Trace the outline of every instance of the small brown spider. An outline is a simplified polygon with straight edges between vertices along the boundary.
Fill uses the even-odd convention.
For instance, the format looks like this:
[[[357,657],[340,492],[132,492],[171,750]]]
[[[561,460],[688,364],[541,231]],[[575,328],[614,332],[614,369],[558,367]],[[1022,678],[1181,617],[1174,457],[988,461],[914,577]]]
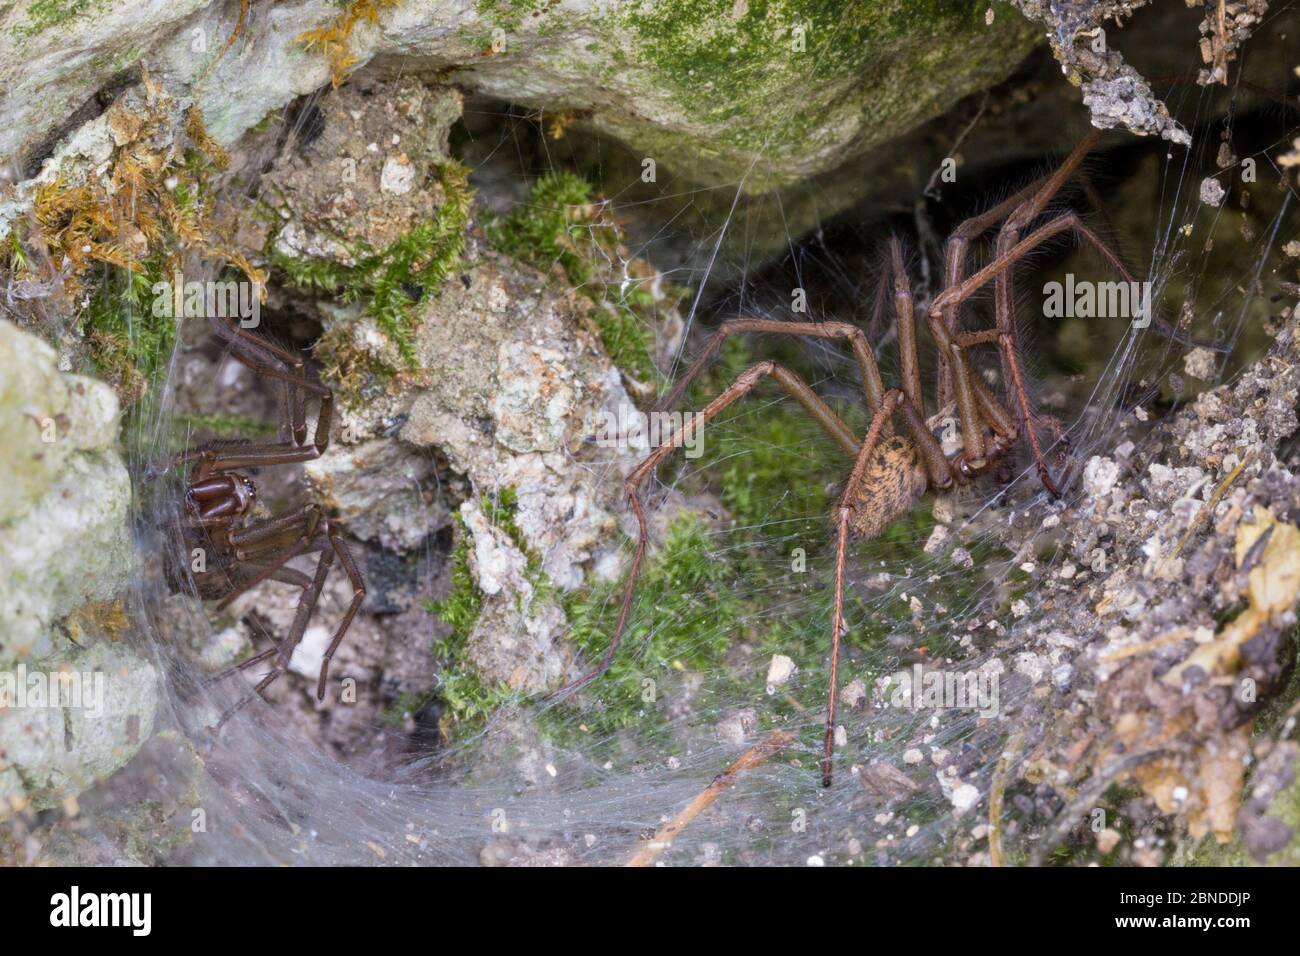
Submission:
[[[282,383],[279,441],[257,443],[240,440],[216,440],[183,452],[172,461],[173,466],[193,463],[185,488],[185,510],[179,522],[187,559],[200,554],[203,559],[190,567],[199,597],[216,601],[222,610],[243,593],[269,579],[301,588],[294,620],[284,638],[274,646],[245,660],[214,678],[219,680],[274,656],[274,665],[253,691],[260,694],[286,671],[293,652],[303,636],[336,556],[353,587],[353,597],[326,650],[317,685],[317,700],[323,700],[330,662],[366,596],[365,584],[351,553],[335,526],[314,503],[282,516],[257,520],[251,512],[257,495],[255,484],[241,469],[297,463],[317,458],[327,449],[332,418],[333,394],[328,388],[307,379],[302,358],[218,317],[211,321],[218,336],[228,344],[231,355],[254,372]],[[319,409],[312,441],[307,442],[306,395],[319,398]],[[286,565],[295,557],[319,554],[313,577]],[[222,715],[218,727],[252,696],[248,696]]]
[[[1055,497],[1061,489],[1049,470],[1039,433],[1042,423],[1033,416],[1018,348],[1012,298],[1012,268],[1033,249],[1060,233],[1071,231],[1092,246],[1127,283],[1135,280],[1121,260],[1072,211],[1055,215],[1021,238],[1095,145],[1098,133],[1091,132],[1054,173],[987,211],[960,224],[946,242],[944,290],[933,299],[926,320],[938,352],[937,408],[956,413],[961,433],[960,447],[946,454],[927,419],[920,372],[912,294],[898,242],[892,240],[885,282],[893,278],[899,357],[900,386],[886,391],[867,335],[859,326],[836,322],[814,323],[743,318],[727,321],[709,338],[698,358],[657,407],[675,408],[688,386],[708,364],[727,336],[739,333],[769,333],[848,342],[859,368],[864,396],[873,416],[862,440],[797,374],[768,359],[754,364],[630,473],[624,484],[639,527],[639,537],[627,579],[616,630],[600,663],[592,670],[549,696],[549,700],[569,695],[602,675],[609,667],[623,637],[648,539],[648,527],[639,488],[673,450],[689,440],[694,432],[769,376],[803,407],[855,463],[832,520],[837,534],[828,701],[822,765],[823,786],[831,784],[840,644],[844,632],[843,599],[848,538],[873,539],[930,491],[943,492],[993,471],[1020,439],[1029,445],[1042,485]],[[983,344],[997,344],[1013,415],[974,372],[967,351]],[[961,303],[993,281],[996,328],[972,332],[961,329]],[[972,275],[966,276],[969,245],[1001,222],[992,262]],[[1057,432],[1058,467],[1066,462],[1064,437]],[[1157,316],[1156,327],[1165,334],[1178,334]],[[902,422],[902,432],[894,431],[895,414]]]

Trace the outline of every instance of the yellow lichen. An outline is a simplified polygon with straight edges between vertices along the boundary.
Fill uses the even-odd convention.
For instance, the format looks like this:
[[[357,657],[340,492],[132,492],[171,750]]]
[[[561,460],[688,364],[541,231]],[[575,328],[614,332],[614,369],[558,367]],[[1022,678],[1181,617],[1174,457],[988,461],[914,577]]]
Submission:
[[[350,43],[352,33],[357,24],[363,21],[377,25],[380,11],[397,6],[400,0],[350,0],[341,13],[324,26],[302,33],[296,39],[309,51],[320,51],[327,57],[331,70],[331,81],[333,89],[339,87],[359,60],[352,54]]]

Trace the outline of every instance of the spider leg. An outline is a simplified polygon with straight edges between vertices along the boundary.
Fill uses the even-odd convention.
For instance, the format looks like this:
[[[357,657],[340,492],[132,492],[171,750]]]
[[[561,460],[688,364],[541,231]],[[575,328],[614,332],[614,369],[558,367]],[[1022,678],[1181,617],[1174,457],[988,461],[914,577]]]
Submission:
[[[213,317],[212,325],[218,337],[229,344],[231,356],[262,376],[281,382],[285,391],[281,407],[280,442],[232,443],[222,440],[213,441],[175,456],[169,466],[179,466],[198,461],[193,480],[201,480],[216,472],[251,467],[279,465],[307,461],[320,457],[328,447],[333,411],[333,394],[331,390],[306,378],[305,365],[302,358],[251,333],[228,320]],[[309,444],[305,415],[305,402],[307,393],[317,396],[319,403],[316,424]]]
[[[1010,295],[1010,269],[1035,248],[1062,232],[1069,230],[1091,245],[1126,282],[1136,281],[1115,254],[1087,227],[1075,212],[1066,212],[1046,222],[1018,241],[1013,241],[1022,220],[1018,213],[1008,222],[998,240],[998,253],[993,261],[957,285],[945,290],[931,304],[931,317],[941,316],[945,309],[956,306],[993,280],[1005,287],[1005,294],[995,293],[998,340],[1007,382],[1042,482],[1049,492],[1058,497],[1060,492],[1048,469],[1032,412],[1020,359],[1018,341]]]
[[[264,581],[271,580],[294,585],[303,589],[310,583],[310,579],[300,571],[285,566],[287,562],[302,552],[296,549],[285,552],[283,556],[270,565],[254,567],[254,572],[233,586],[227,594],[218,600],[217,611],[225,610],[239,597]]]
[[[896,237],[891,237],[889,245],[895,292],[895,304],[898,335],[899,378],[902,390],[923,418],[925,409],[921,383],[912,292],[903,262],[901,245]]]
[[[882,430],[905,393],[892,390],[885,395],[882,405],[876,409],[840,501],[836,521],[836,548],[834,602],[827,714],[822,765],[822,787],[829,787],[832,782],[834,738],[838,690],[838,666],[842,633],[844,629],[843,600],[847,545],[853,508],[870,456],[878,443]]]
[[[649,540],[649,527],[640,496],[640,487],[667,456],[693,436],[695,431],[750,391],[766,376],[770,376],[801,404],[850,457],[859,456],[861,447],[845,424],[798,376],[771,360],[766,360],[749,367],[703,409],[698,419],[689,419],[683,428],[674,433],[669,441],[656,449],[636,466],[625,480],[625,488],[638,525],[638,540],[624,589],[618,621],[609,645],[598,666],[545,697],[546,702],[567,697],[601,676],[611,665],[625,632],[640,571]],[[778,323],[799,327],[801,323]]]
[[[848,341],[860,368],[865,397],[870,409],[874,410],[880,406],[884,392],[883,381],[870,343],[864,330],[852,324],[839,322],[804,322],[742,318],[726,320],[708,339],[699,355],[666,396],[655,405],[656,411],[674,408],[680,401],[690,383],[702,372],[729,335],[752,332]]]
[[[348,630],[366,595],[365,585],[350,550],[338,535],[337,530],[326,521],[326,532],[329,542],[353,589],[353,597],[324,654],[318,681],[317,694],[318,701],[323,701],[330,662]]]
[[[266,521],[230,534],[239,560],[275,556],[273,561],[245,580],[217,605],[224,609],[241,594],[267,579],[294,584],[302,589],[293,621],[286,636],[272,650],[261,654],[220,675],[217,679],[274,655],[277,659],[274,667],[254,690],[259,694],[286,670],[293,651],[302,638],[336,557],[353,587],[353,596],[331,639],[323,658],[317,686],[317,700],[323,700],[330,664],[366,596],[365,584],[349,548],[339,535],[338,529],[321,514],[319,506],[309,505],[295,513]],[[284,566],[293,558],[313,552],[320,553],[313,577]]]
[[[310,392],[322,399],[331,394],[328,388],[307,380],[303,358],[243,328],[232,320],[214,316],[210,321],[216,336],[229,344],[231,355],[254,371],[282,382],[286,390],[286,421],[282,423],[282,438],[292,438],[296,444],[302,444],[306,438],[305,409],[306,394]]]
[[[1045,180],[1037,180],[983,213],[970,217],[957,226],[950,235],[945,245],[944,270],[944,289],[951,288],[961,283],[966,276],[969,248],[973,241],[1002,221],[1040,189]],[[954,399],[953,373],[948,356],[940,349],[936,390],[937,407],[944,408]],[[943,323],[949,335],[956,336],[961,327],[959,308],[955,306],[944,310]]]
[[[332,419],[333,395],[326,389],[326,394],[321,397],[318,416],[312,442],[308,444],[300,444],[294,441],[231,444],[223,441],[214,441],[182,453],[173,459],[172,465],[180,465],[195,461],[199,463],[192,480],[199,481],[215,472],[251,467],[279,465],[302,462],[317,459],[327,450]]]

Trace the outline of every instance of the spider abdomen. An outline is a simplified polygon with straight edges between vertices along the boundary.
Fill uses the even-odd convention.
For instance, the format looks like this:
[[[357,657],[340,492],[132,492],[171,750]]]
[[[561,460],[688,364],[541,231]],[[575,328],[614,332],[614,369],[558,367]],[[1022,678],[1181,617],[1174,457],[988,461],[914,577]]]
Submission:
[[[851,509],[850,526],[855,534],[866,539],[876,538],[895,520],[910,512],[927,490],[928,481],[920,453],[913,442],[897,434],[881,441],[872,454]]]

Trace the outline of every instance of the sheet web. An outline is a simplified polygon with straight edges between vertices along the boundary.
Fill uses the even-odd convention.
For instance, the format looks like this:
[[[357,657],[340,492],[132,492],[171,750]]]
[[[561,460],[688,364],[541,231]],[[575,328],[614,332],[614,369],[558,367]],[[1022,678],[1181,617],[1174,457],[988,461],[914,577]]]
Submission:
[[[1046,681],[1017,668],[1015,636],[1040,607],[1035,582],[1071,563],[1054,549],[1051,519],[1076,498],[1084,464],[1127,440],[1141,448],[1148,425],[1186,395],[1185,345],[1114,319],[1088,326],[1087,361],[1063,350],[1042,310],[1042,285],[1071,271],[1097,281],[1107,277],[1097,257],[1057,242],[1018,271],[1017,308],[1040,412],[1059,418],[1069,436],[1074,478],[1062,503],[1044,494],[1024,453],[1011,456],[1005,473],[938,500],[928,496],[877,540],[850,545],[835,784],[823,790],[818,772],[828,677],[834,541],[828,514],[852,463],[789,399],[765,385],[704,428],[703,455],[670,462],[644,488],[656,534],[615,669],[570,701],[548,706],[518,695],[495,701],[491,713],[447,740],[375,726],[376,755],[342,761],[319,736],[260,701],[242,709],[217,734],[210,724],[249,689],[236,680],[214,685],[189,649],[211,640],[214,624],[200,605],[174,600],[162,557],[184,545],[170,533],[181,507],[178,476],[143,482],[175,432],[179,352],[151,408],[134,416],[129,437],[132,469],[141,490],[137,525],[144,570],[131,609],[165,677],[164,729],[140,756],[171,828],[191,831],[166,858],[177,863],[624,863],[638,856],[671,864],[933,864],[986,860],[992,824],[1009,860],[1025,859],[1034,829],[1017,823],[1014,788],[989,812],[1016,773],[1019,706]],[[1247,257],[1206,249],[1205,239],[1246,214],[1199,199],[1225,126],[1194,86],[1169,104],[1195,137],[1192,151],[1149,144],[1122,157],[1104,151],[1088,162],[1108,204],[1141,179],[1150,212],[1106,222],[1073,187],[1053,207],[1073,205],[1120,244],[1170,320],[1191,302],[1185,334],[1216,342],[1215,375],[1230,375],[1260,349],[1255,331],[1293,211],[1292,182],[1268,199],[1295,118],[1242,93],[1230,127],[1238,157],[1255,159],[1260,178]],[[808,319],[867,320],[885,237],[902,234],[920,311],[938,290],[938,251],[909,227],[921,219],[860,208],[786,238],[788,250],[773,256],[744,235],[755,205],[737,182],[731,206],[687,189],[647,203],[600,184],[613,217],[637,222],[631,257],[664,262],[670,278],[694,293],[683,305],[688,329],[671,367],[680,372],[718,321],[737,314],[790,319],[789,289],[809,290]],[[797,369],[860,435],[868,422],[851,356],[835,345],[751,337],[730,342],[690,397],[697,409],[750,361],[775,356]],[[1046,154],[1032,164],[991,169],[959,197],[919,206],[933,229],[990,205],[1051,168]],[[898,674],[914,675],[914,664],[995,695],[985,706],[901,706]],[[586,661],[603,650],[620,599],[622,576],[591,591],[569,624]],[[571,168],[571,158],[546,147],[535,168],[517,171],[516,196],[541,172]],[[418,561],[430,596],[452,553],[431,548]],[[894,382],[896,341],[889,327],[874,330],[887,381]],[[521,154],[519,123],[501,123],[494,151]],[[990,295],[984,293],[967,312],[968,329],[991,323]],[[591,482],[620,485],[624,474],[614,465],[590,471]],[[997,358],[991,350],[978,359],[993,384],[1001,388]],[[475,488],[473,494],[500,502],[501,489]],[[429,647],[433,635],[412,632],[410,642]],[[184,825],[201,810],[202,831]]]

